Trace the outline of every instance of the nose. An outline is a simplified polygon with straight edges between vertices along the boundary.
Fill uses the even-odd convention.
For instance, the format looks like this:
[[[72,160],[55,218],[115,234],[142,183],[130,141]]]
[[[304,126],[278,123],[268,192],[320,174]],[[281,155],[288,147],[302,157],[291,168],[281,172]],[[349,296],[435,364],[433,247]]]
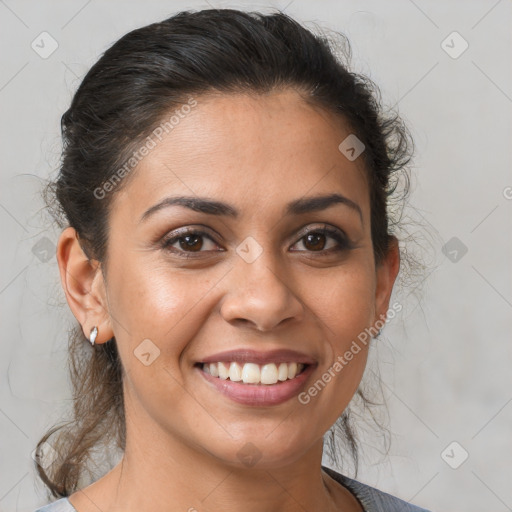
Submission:
[[[265,252],[252,263],[248,263],[241,259],[236,262],[236,267],[229,275],[229,289],[224,298],[220,310],[222,316],[225,320],[233,325],[239,325],[246,324],[259,331],[269,331],[286,322],[299,321],[304,317],[304,307],[302,303],[293,291],[293,283],[290,283],[286,272],[274,262],[272,257],[264,257]]]

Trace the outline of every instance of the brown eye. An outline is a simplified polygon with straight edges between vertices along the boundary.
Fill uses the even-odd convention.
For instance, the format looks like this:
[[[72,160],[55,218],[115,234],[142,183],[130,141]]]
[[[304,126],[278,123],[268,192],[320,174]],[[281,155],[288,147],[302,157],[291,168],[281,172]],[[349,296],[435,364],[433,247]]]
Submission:
[[[198,251],[202,248],[203,244],[202,237],[196,234],[194,235],[189,235],[182,237],[178,239],[180,246],[183,250],[190,250],[194,252]]]
[[[325,239],[327,238],[322,234],[314,234],[309,234],[304,237],[305,243],[304,241],[304,246],[308,249],[314,251],[323,250],[326,243]]]
[[[195,253],[205,253],[219,250],[219,247],[209,235],[204,232],[192,230],[184,231],[182,229],[181,233],[175,232],[162,241],[161,245],[163,249],[179,256],[190,257]]]
[[[349,249],[353,247],[349,239],[339,230],[327,227],[319,229],[311,230],[299,239],[297,244],[302,243],[306,251],[301,250],[291,249],[295,252],[317,252],[321,254],[328,254],[334,252],[338,252]]]

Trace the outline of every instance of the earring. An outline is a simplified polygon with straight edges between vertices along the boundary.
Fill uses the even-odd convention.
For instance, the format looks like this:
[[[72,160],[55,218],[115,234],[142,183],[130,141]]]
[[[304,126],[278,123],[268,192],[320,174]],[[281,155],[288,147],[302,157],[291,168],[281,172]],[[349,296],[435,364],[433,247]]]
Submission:
[[[96,338],[98,334],[98,329],[95,325],[91,330],[89,338],[89,340],[92,346],[94,346]]]

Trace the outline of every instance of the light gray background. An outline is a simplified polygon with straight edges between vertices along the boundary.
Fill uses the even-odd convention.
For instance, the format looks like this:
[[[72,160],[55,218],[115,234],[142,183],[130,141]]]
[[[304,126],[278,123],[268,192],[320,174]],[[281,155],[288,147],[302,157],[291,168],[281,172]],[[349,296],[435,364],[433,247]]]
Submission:
[[[260,10],[275,5],[300,20],[347,33],[353,46],[355,69],[368,74],[380,85],[386,105],[396,104],[411,128],[417,145],[409,215],[410,228],[423,250],[427,265],[423,283],[415,290],[396,291],[404,303],[404,313],[387,325],[372,358],[379,361],[394,440],[388,457],[383,459],[372,446],[378,443],[370,437],[358,479],[435,511],[512,511],[512,346],[510,342],[512,297],[511,283],[512,223],[511,122],[512,103],[511,0],[428,2],[424,0],[369,1],[212,2],[212,6]],[[59,120],[81,78],[109,45],[129,30],[166,17],[181,9],[209,7],[205,2],[75,0],[66,2],[0,0],[1,76],[0,80],[1,130],[0,217],[2,238],[0,288],[1,323],[0,372],[0,511],[30,511],[43,502],[44,493],[32,467],[31,453],[44,430],[58,420],[70,397],[66,369],[66,330],[73,322],[62,295],[54,253],[58,232],[47,228],[38,193],[42,181],[57,169],[60,149]],[[44,60],[30,45],[45,30],[59,43],[56,51]],[[447,54],[441,43],[456,30],[470,46],[457,59]],[[452,53],[460,51],[462,42],[452,35],[446,42]],[[448,466],[460,464],[464,449],[470,457],[456,469]],[[447,258],[441,250],[445,243],[451,252]],[[453,440],[460,444],[444,452]],[[462,243],[468,250],[461,258]]]

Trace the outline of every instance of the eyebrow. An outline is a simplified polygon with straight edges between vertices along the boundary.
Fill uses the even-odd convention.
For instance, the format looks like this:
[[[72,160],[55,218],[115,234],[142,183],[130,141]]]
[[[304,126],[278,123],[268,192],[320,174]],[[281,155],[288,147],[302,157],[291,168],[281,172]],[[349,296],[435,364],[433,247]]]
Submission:
[[[168,197],[146,210],[141,217],[139,222],[146,221],[151,215],[164,208],[172,206],[182,206],[201,213],[220,216],[228,216],[236,219],[240,212],[234,207],[226,203],[206,198],[191,196],[177,196],[175,197]],[[285,215],[298,215],[310,212],[320,211],[328,208],[336,204],[342,204],[357,212],[363,224],[363,218],[362,211],[359,205],[350,199],[340,194],[334,193],[334,194],[309,197],[295,200],[287,204],[285,211]]]

